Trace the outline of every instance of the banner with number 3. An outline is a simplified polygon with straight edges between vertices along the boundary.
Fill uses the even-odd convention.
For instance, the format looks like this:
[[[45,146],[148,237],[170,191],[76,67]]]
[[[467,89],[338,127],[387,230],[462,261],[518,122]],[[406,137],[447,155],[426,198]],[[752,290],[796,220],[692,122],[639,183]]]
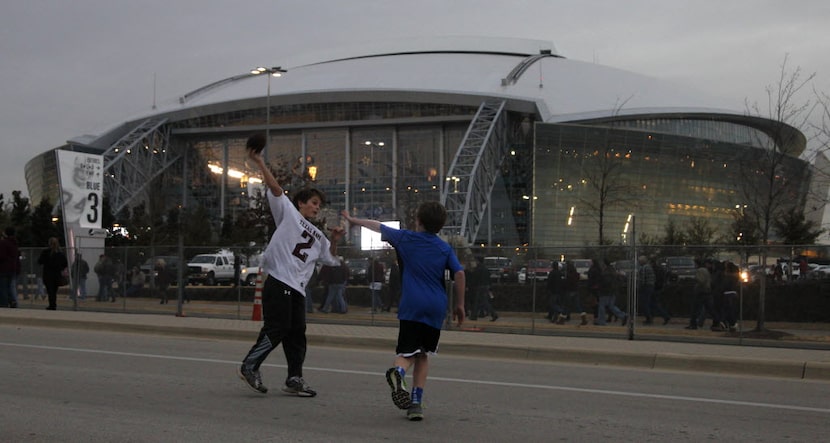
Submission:
[[[56,150],[61,194],[61,203],[64,222],[69,226],[75,225],[84,228],[101,228],[102,199],[103,195],[103,156],[72,151]]]

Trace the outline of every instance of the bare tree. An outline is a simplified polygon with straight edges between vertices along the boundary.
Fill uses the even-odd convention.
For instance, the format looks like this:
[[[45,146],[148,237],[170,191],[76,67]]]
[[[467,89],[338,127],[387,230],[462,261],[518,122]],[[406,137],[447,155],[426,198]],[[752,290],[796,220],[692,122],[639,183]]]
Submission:
[[[797,181],[790,178],[798,172],[793,170],[793,156],[801,153],[807,141],[800,130],[807,127],[814,106],[811,100],[800,101],[800,94],[814,78],[815,74],[804,75],[800,67],[792,69],[788,66],[789,56],[785,54],[776,83],[766,87],[767,102],[765,108],[757,103],[747,103],[748,115],[769,119],[773,127],[763,136],[756,137],[755,144],[758,148],[753,158],[740,164],[740,177],[739,190],[745,206],[744,213],[746,221],[755,226],[761,245],[768,245],[772,234],[774,221],[781,218],[786,212],[804,205],[802,190],[795,188]],[[765,279],[762,278],[756,331],[765,331]],[[761,256],[762,265],[766,265],[766,249]]]
[[[604,234],[606,212],[612,207],[626,204],[633,205],[636,201],[633,194],[637,189],[621,179],[624,169],[624,165],[630,154],[623,148],[614,147],[606,130],[603,142],[595,151],[586,154],[583,158],[582,165],[582,174],[586,185],[590,191],[579,200],[588,210],[597,223],[599,245],[609,244]],[[623,107],[632,97],[622,101],[618,99],[613,111],[613,115],[617,116]]]
[[[712,256],[717,252],[717,248],[709,245],[711,245],[717,231],[708,219],[697,217],[693,217],[688,223],[685,230],[684,237],[689,245],[699,246],[694,251],[695,257],[701,260]]]

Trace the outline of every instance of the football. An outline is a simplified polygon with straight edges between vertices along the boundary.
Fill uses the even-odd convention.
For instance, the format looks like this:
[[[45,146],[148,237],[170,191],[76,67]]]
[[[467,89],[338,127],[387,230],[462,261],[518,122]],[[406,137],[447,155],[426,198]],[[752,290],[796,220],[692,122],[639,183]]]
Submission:
[[[246,148],[253,151],[260,154],[265,147],[266,145],[266,139],[264,135],[260,133],[258,133],[249,137],[246,144]]]

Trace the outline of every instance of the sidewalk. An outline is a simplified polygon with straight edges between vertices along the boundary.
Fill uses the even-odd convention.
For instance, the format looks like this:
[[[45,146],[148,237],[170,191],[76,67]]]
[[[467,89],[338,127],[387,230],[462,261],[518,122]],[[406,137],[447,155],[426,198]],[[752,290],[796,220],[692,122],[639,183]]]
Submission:
[[[464,329],[443,330],[439,354],[546,362],[599,365],[614,365],[642,369],[696,371],[830,381],[830,349],[814,349],[726,344],[683,341],[683,335],[704,333],[710,335],[709,331],[686,331],[679,323],[660,328],[640,328],[633,341],[628,339],[627,329],[620,326],[588,327],[577,337],[573,331],[577,326],[560,326],[523,317],[506,316],[495,322],[468,322]],[[19,309],[0,309],[0,323],[7,325],[49,327],[187,336],[254,341],[262,322],[229,318],[187,316],[177,318],[168,306],[168,313],[139,314],[114,312],[58,310],[47,311],[38,306]],[[392,313],[374,314],[354,308],[356,312],[341,316],[337,314],[309,314],[308,343],[313,346],[351,347],[393,351],[397,335],[397,321]],[[535,335],[510,333],[508,331],[525,329],[533,323],[538,323]],[[198,301],[183,306],[195,315],[200,308]],[[813,330],[809,338],[826,342],[826,337]],[[664,339],[671,334],[677,334],[669,341],[656,339],[659,333]],[[717,334],[711,332],[712,339],[717,340]],[[487,332],[500,329],[507,332]]]

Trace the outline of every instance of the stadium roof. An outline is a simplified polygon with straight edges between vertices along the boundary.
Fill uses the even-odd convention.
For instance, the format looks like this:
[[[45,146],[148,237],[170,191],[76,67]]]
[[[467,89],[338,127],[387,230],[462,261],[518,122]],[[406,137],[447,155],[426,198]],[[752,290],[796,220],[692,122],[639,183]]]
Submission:
[[[382,41],[373,44],[302,55],[288,60],[280,66],[288,71],[282,77],[270,79],[270,99],[272,107],[284,104],[368,101],[404,101],[479,105],[483,96],[508,99],[507,109],[537,114],[543,122],[561,122],[629,115],[707,115],[755,127],[771,134],[770,120],[748,116],[743,112],[727,109],[722,101],[687,86],[615,68],[568,59],[561,56],[550,42],[511,38],[445,37]],[[264,75],[253,75],[246,71],[252,67],[240,67],[239,74],[204,86],[162,103],[153,112],[130,120],[139,121],[151,116],[165,115],[173,121],[230,110],[261,106],[267,90]]]

